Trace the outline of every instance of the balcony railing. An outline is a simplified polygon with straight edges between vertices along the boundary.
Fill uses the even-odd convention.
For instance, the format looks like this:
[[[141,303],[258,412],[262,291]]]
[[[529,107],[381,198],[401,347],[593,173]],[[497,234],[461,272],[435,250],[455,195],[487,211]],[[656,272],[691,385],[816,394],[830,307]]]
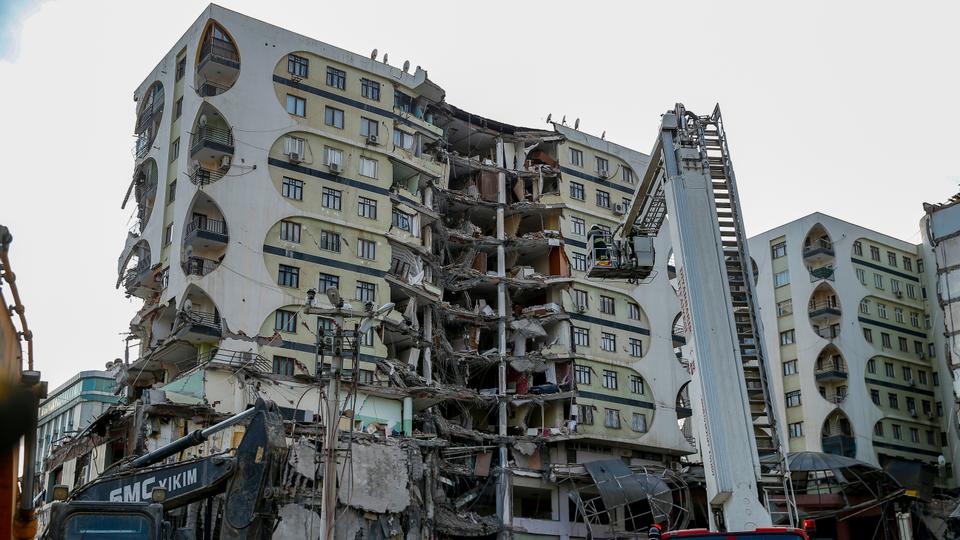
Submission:
[[[248,351],[237,351],[221,349],[216,349],[202,354],[198,356],[197,361],[198,365],[202,365],[212,363],[228,366],[234,368],[245,368],[257,371],[269,373],[273,371],[273,365],[271,361],[259,354]]]
[[[817,239],[805,245],[803,253],[805,258],[821,254],[830,255],[834,255],[834,251],[831,242],[823,239]]]
[[[210,81],[205,81],[199,88],[199,93],[201,97],[211,97],[219,95],[229,90],[229,86]]]
[[[820,268],[812,268],[809,270],[811,282],[817,281],[823,279],[834,281],[834,269],[830,267],[822,267]]]
[[[195,154],[205,147],[227,153],[232,154],[234,149],[234,141],[232,133],[229,129],[221,127],[205,126],[199,128],[193,134],[191,148],[191,155]]]
[[[128,289],[135,286],[138,282],[142,281],[143,276],[150,270],[150,263],[149,256],[145,256],[139,260],[136,266],[127,270],[124,279],[124,286]]]
[[[815,329],[815,334],[825,339],[831,340],[839,337],[839,329],[835,329],[832,327],[823,328]]]
[[[211,36],[208,36],[203,45],[200,52],[198,65],[202,66],[204,62],[210,59],[214,60],[238,70],[240,62],[240,58],[235,47],[231,42]]]
[[[153,137],[152,129],[148,129],[137,135],[135,150],[135,155],[137,159],[144,158],[152,147]]]
[[[846,368],[841,366],[842,367],[834,367],[815,370],[815,377],[817,381],[846,380],[848,375]]]
[[[836,303],[827,301],[813,301],[808,304],[808,315],[811,319],[828,316],[835,316],[837,317],[841,316],[841,311],[839,307]]]
[[[835,393],[833,394],[820,394],[824,399],[831,403],[837,404],[838,405],[843,403],[847,397],[847,393]]]
[[[822,435],[822,447],[824,452],[837,455],[841,455],[849,457],[855,456],[856,450],[855,438],[851,435],[839,434],[834,435]]]
[[[155,98],[154,101],[143,110],[138,117],[136,122],[135,131],[139,133],[140,132],[147,127],[154,118],[162,113],[164,107],[163,94],[159,93],[160,98]]]
[[[219,266],[219,262],[211,259],[200,257],[189,257],[184,263],[184,271],[187,276],[205,276]]]
[[[224,171],[206,168],[202,167],[198,167],[191,173],[190,178],[191,182],[195,185],[202,187],[213,183],[220,179],[225,175]]]
[[[219,332],[221,330],[219,313],[213,312],[208,312],[190,309],[192,310],[181,310],[178,315],[181,322],[181,327],[186,326],[199,326],[214,329]]]
[[[196,219],[196,218],[187,224],[184,234],[187,236],[194,232],[206,232],[224,236],[228,236],[226,222],[209,218],[201,219]]]

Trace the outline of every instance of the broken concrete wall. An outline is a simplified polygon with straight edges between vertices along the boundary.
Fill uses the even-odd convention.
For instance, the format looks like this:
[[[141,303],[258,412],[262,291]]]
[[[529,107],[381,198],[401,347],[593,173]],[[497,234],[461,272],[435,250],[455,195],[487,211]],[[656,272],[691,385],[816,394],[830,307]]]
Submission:
[[[408,486],[408,457],[406,452],[397,445],[363,444],[354,443],[352,447],[352,466],[343,469],[340,475],[341,488],[338,493],[339,500],[342,504],[377,513],[404,511],[410,503],[410,494]]]

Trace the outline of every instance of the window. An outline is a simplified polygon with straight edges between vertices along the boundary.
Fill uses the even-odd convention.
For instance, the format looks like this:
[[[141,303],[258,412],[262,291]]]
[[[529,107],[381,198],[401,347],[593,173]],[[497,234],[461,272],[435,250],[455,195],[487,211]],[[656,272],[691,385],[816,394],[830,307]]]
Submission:
[[[876,363],[875,359],[872,358],[867,361],[867,372],[871,374],[875,374],[876,372]]]
[[[857,279],[864,285],[867,283],[864,270],[858,267],[855,271]]]
[[[939,375],[937,372],[933,372],[931,378],[932,382],[934,386],[939,386],[940,382],[939,381]]]
[[[584,272],[587,270],[587,258],[585,254],[581,253],[573,252],[573,264],[574,270]]]
[[[879,437],[883,437],[884,435],[884,431],[882,422],[877,422],[874,427],[874,434]]]
[[[936,411],[937,417],[943,417],[943,403],[938,401],[935,406],[936,407]]]
[[[870,391],[871,399],[873,403],[879,406],[881,403],[881,398],[879,390],[875,389],[871,389]]]
[[[377,160],[364,157],[360,157],[359,162],[359,175],[372,178],[377,178],[378,162]]]
[[[630,375],[631,389],[632,394],[645,394],[645,386],[644,381],[642,377],[638,375]]]
[[[891,291],[898,295],[899,297],[901,289],[901,284],[899,280],[891,278],[890,283],[891,287]]]
[[[574,298],[575,308],[578,310],[584,310],[589,308],[589,298],[587,292],[583,290],[578,289],[574,289]]]
[[[898,395],[894,393],[888,393],[888,401],[889,407],[895,409],[899,409],[899,402]]]
[[[175,81],[179,81],[183,78],[185,74],[186,62],[186,57],[178,59],[176,67]]]
[[[903,337],[898,337],[898,346],[900,351],[903,352],[908,352],[908,349],[909,351],[907,339]]]
[[[589,330],[585,328],[579,327],[572,327],[573,339],[574,345],[577,346],[589,347]]]
[[[885,369],[885,375],[892,378],[895,377],[895,373],[894,364],[890,362],[886,362],[884,365]]]
[[[906,287],[906,292],[907,296],[911,299],[916,299],[916,289],[915,285],[911,284],[907,284]]]
[[[326,105],[325,110],[325,124],[342,130],[344,126],[344,111]]]
[[[343,151],[337,148],[325,146],[324,151],[325,164],[329,166],[332,165],[336,165],[342,167],[343,163]]]
[[[174,120],[178,119],[182,116],[182,112],[183,98],[181,97],[182,98],[178,98],[175,104],[174,116]]]
[[[912,376],[912,369],[908,366],[903,366],[902,369],[903,379],[906,381],[912,381],[913,377]]]
[[[577,405],[578,411],[578,423],[585,425],[593,425],[594,423],[593,411],[595,407],[591,405]]]
[[[642,357],[643,353],[642,340],[635,338],[630,338],[630,353],[632,357]]]
[[[911,397],[907,396],[909,397],[906,397],[906,407],[908,411],[912,414],[916,414],[917,410],[916,409],[916,405],[915,398]]]
[[[883,282],[883,278],[882,274],[874,273],[874,283],[876,288],[882,290],[884,287]]]
[[[328,66],[326,73],[326,82],[327,86],[333,87],[341,90],[345,90],[346,73],[342,70]]]
[[[632,320],[640,320],[640,308],[638,304],[630,302],[628,305],[628,318]]]
[[[919,443],[920,440],[918,428],[912,427],[910,428],[909,429],[910,437],[910,441],[913,443]]]
[[[600,295],[600,313],[615,315],[615,299],[611,297]]]
[[[338,190],[327,187],[322,187],[322,205],[323,207],[339,211],[341,210],[342,192]]]
[[[167,202],[165,203],[169,204],[175,201],[176,197],[176,190],[177,182],[178,181],[174,180],[168,185]]]
[[[892,347],[891,342],[891,337],[889,334],[885,333],[881,333],[882,345],[882,347],[886,348],[890,348]]]
[[[918,368],[918,382],[923,385],[927,385],[928,383],[928,376],[926,371],[924,370],[919,370]]]
[[[280,264],[278,272],[278,284],[282,286],[295,288],[299,288],[299,268],[291,266]]]
[[[180,139],[179,137],[173,141],[171,145],[170,154],[170,160],[171,162],[178,159],[180,150]]]
[[[361,78],[361,95],[365,98],[380,102],[380,96],[381,86],[379,82],[373,81],[365,78]]]
[[[780,345],[783,346],[789,345],[795,343],[795,331],[792,329],[780,332]]]
[[[597,206],[604,208],[610,208],[610,196],[608,192],[597,189],[596,192],[596,202]]]
[[[277,310],[275,313],[275,330],[277,331],[289,333],[295,333],[297,325],[297,314],[298,313],[286,310]]]
[[[798,389],[797,391],[786,392],[785,397],[786,407],[790,408],[797,407],[801,405],[801,393]]]
[[[863,328],[863,332],[864,338],[866,341],[871,343],[873,342],[872,331],[871,329],[867,328]]]
[[[619,410],[615,409],[611,409],[607,408],[605,411],[605,426],[609,428],[620,429],[620,417]]]
[[[331,288],[339,288],[339,276],[324,273],[320,273],[318,283],[318,292],[324,292]]]
[[[596,157],[596,161],[597,171],[599,176],[604,177],[609,175],[609,163],[607,159],[600,157]]]
[[[361,117],[360,122],[360,135],[367,137],[377,137],[379,134],[379,122],[375,120],[365,117]]]
[[[911,312],[910,315],[910,323],[912,327],[918,328],[920,327],[919,318],[919,314],[915,312]],[[923,351],[918,351],[921,352]]]
[[[590,366],[580,365],[579,364],[575,366],[575,375],[577,384],[591,385],[591,376],[592,372]]]
[[[304,98],[288,94],[286,98],[286,109],[288,113],[305,118],[305,108],[306,102]]]
[[[601,349],[608,352],[616,352],[616,338],[615,334],[605,332],[601,332]]]
[[[888,260],[888,264],[891,266],[896,267],[897,265],[897,257],[895,253],[888,250],[887,254]]]
[[[361,281],[357,281],[356,286],[356,300],[363,302],[375,302],[376,285],[372,283]]]
[[[878,303],[877,306],[877,312],[879,317],[883,319],[887,319],[888,317],[886,307],[886,305],[882,303]]]
[[[792,299],[787,299],[776,304],[777,310],[777,316],[780,317],[786,316],[792,314]]]
[[[603,370],[603,375],[602,384],[603,388],[612,389],[618,389],[618,379],[617,372],[610,370]]]
[[[794,359],[782,363],[783,374],[784,376],[796,374],[798,373],[798,360]]]
[[[341,248],[341,237],[339,233],[330,231],[322,230],[320,236],[319,248],[323,250],[335,252],[340,252]]]
[[[392,213],[392,225],[401,230],[412,233],[412,220],[411,216],[395,208]]]
[[[781,242],[772,246],[771,250],[772,252],[772,258],[775,259],[780,258],[786,256],[786,242]]]
[[[288,376],[293,376],[295,367],[296,360],[294,358],[281,356],[273,356],[273,373],[276,374]]]
[[[880,249],[874,246],[870,246],[870,253],[871,259],[875,260],[876,261],[880,261]]]
[[[361,196],[358,199],[358,216],[370,219],[377,219],[377,200]]]
[[[173,224],[170,224],[165,227],[163,245],[166,246],[172,244],[173,234]]]
[[[632,429],[637,432],[645,433],[647,430],[647,421],[645,413],[638,413],[634,412],[632,418]]]
[[[862,243],[858,240],[853,243],[853,250],[854,254],[858,256],[862,256]]]
[[[869,315],[870,312],[869,307],[869,300],[864,299],[860,301],[859,308],[860,313]]]
[[[303,57],[291,54],[288,57],[288,73],[300,78],[306,78],[308,74],[309,59]]]
[[[892,430],[894,439],[898,440],[902,439],[902,429],[900,425],[896,424],[892,424]]]
[[[904,323],[904,316],[903,309],[899,308],[895,308],[894,313],[895,311],[895,318],[896,322],[900,323]]]
[[[924,271],[924,264],[922,259],[917,259],[916,264],[918,273],[923,273]]]
[[[281,241],[286,241],[296,243],[300,243],[301,233],[301,224],[289,221],[281,221],[279,235]]]
[[[774,275],[774,287],[780,287],[789,284],[790,280],[789,275],[789,271],[785,269],[784,271],[778,272]]]
[[[415,140],[413,135],[399,129],[394,129],[394,136],[393,138],[394,146],[412,152],[414,151]]]
[[[931,430],[927,430],[925,431],[926,437],[926,444],[929,445],[935,445],[935,441],[934,432]]]
[[[635,182],[635,174],[633,170],[627,167],[622,167],[623,180],[626,182],[631,184]]]
[[[912,271],[913,269],[912,259],[905,255],[903,256],[902,257],[902,265],[905,270]]]
[[[585,221],[584,219],[577,217],[571,217],[571,229],[573,234],[581,236],[586,236]]]
[[[286,198],[297,200],[302,200],[303,196],[303,188],[304,184],[303,181],[296,179],[287,177],[283,177],[282,184],[282,196]]]
[[[575,166],[583,167],[583,155],[582,151],[574,148],[570,148],[570,157],[571,163]]]
[[[304,155],[305,143],[306,141],[302,138],[289,136],[284,138],[284,154],[288,155],[295,154],[302,159]]]
[[[373,260],[376,258],[376,242],[371,240],[359,239],[357,253],[358,258]]]
[[[803,437],[803,422],[796,422],[788,424],[788,432],[790,438],[798,438]]]
[[[570,182],[570,197],[577,200],[584,200],[585,196],[584,185],[580,183],[576,182]]]

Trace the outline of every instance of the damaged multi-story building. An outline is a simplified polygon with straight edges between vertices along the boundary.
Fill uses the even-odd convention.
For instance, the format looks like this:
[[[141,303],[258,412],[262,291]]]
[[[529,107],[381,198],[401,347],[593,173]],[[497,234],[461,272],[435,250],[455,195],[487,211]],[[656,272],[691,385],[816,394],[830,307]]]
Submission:
[[[334,288],[353,307],[395,305],[377,327],[358,338],[359,353],[344,365],[344,412],[337,424],[351,443],[340,459],[353,461],[353,477],[341,482],[337,538],[422,537],[511,535],[516,538],[585,538],[590,519],[577,512],[577,504],[598,489],[586,463],[609,459],[669,476],[696,447],[685,421],[691,414],[686,394],[688,368],[675,350],[683,341],[667,233],[657,239],[657,272],[641,285],[586,279],[586,236],[591,227],[616,229],[648,158],[643,154],[556,122],[542,129],[514,126],[454,107],[423,69],[388,64],[386,56],[355,54],[211,4],[136,90],[135,163],[124,206],[136,215],[118,263],[118,288],[144,302],[130,326],[140,352],[117,375],[122,400],[50,456],[46,469],[77,459],[91,464],[92,477],[118,462],[246,408],[261,396],[279,405],[287,424],[292,463],[281,527],[305,527],[318,508],[315,439],[323,429],[321,381],[330,374],[331,357],[317,346],[333,322],[305,312],[308,292]],[[237,443],[242,427],[220,433],[177,459],[227,450]],[[212,510],[191,505],[179,525],[198,526],[217,517],[217,501]],[[596,523],[629,530],[645,525],[611,509]]]

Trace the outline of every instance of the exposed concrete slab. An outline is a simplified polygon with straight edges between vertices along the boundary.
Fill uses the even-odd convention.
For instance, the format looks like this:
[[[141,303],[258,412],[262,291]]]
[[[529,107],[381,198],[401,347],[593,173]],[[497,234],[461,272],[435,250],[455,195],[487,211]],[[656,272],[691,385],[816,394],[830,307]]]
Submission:
[[[338,492],[339,501],[344,504],[377,513],[394,512],[401,512],[411,503],[408,486],[408,466],[406,452],[398,446],[390,445],[369,445],[355,444],[352,451],[353,455],[352,466],[345,467],[340,474],[340,488]]]

